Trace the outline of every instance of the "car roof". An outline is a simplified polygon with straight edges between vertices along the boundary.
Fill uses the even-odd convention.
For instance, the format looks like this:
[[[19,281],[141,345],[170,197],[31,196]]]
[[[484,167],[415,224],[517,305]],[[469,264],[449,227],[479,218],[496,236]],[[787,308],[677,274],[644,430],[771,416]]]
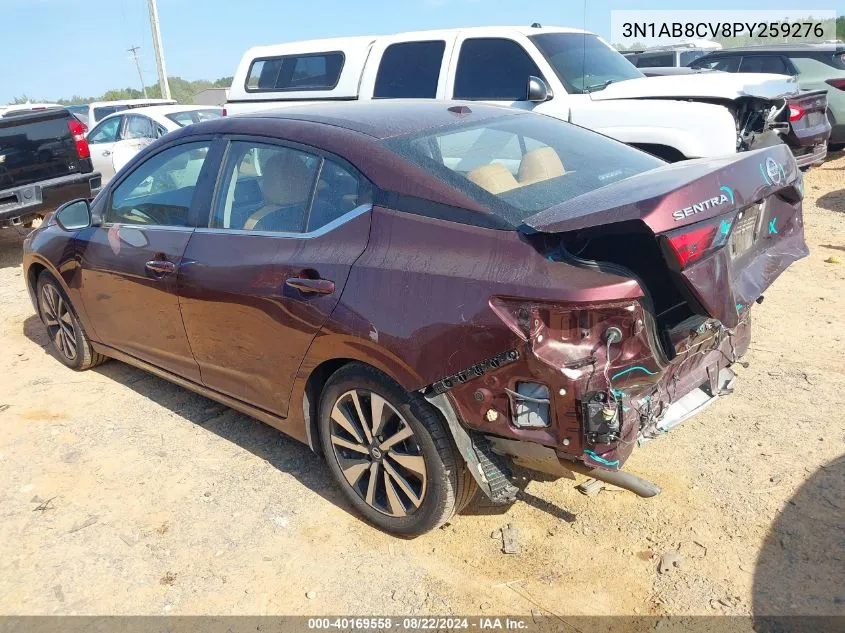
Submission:
[[[175,103],[175,100],[160,99],[152,98],[141,98],[139,99],[130,99],[107,101],[97,101],[89,103],[89,107],[101,107],[113,105],[122,105],[151,104],[170,104]]]
[[[845,52],[845,45],[841,44],[822,44],[798,43],[796,44],[783,44],[759,45],[740,47],[735,47],[712,51],[708,56],[724,56],[739,53],[756,53],[779,52],[785,53],[792,52],[828,52],[832,53]]]
[[[264,118],[299,120],[339,127],[380,139],[423,132],[430,129],[452,124],[472,117],[472,121],[479,122],[487,119],[526,114],[518,109],[475,102],[422,99],[390,99],[384,100],[312,103],[259,111],[231,116],[228,120]]]
[[[183,112],[207,110],[215,110],[222,111],[223,107],[210,105],[206,106],[190,105],[180,105],[162,105],[148,106],[119,111],[110,114],[100,119],[97,124],[112,118],[127,115],[145,115],[155,120],[167,122],[168,124],[172,123],[178,127],[174,122],[166,118],[168,114]]]

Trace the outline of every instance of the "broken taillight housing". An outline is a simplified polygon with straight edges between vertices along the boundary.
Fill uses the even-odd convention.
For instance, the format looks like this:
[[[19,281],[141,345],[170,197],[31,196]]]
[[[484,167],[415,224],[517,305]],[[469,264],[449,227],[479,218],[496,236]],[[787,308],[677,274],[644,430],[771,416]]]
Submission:
[[[802,118],[806,114],[806,110],[800,106],[793,104],[789,104],[789,120],[792,122],[796,121]]]
[[[682,269],[700,260],[707,255],[717,250],[726,244],[731,231],[736,214],[730,214],[690,225],[663,235],[665,243],[676,259],[679,266]]]

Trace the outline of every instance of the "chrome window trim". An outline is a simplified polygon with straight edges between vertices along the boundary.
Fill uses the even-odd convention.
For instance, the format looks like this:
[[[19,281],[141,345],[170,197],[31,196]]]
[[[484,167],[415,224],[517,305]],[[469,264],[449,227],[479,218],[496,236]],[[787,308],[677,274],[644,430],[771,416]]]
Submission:
[[[194,230],[199,233],[212,233],[242,235],[252,235],[283,238],[309,239],[323,236],[338,227],[372,210],[374,204],[370,203],[366,203],[358,206],[319,228],[309,232],[283,232],[259,230],[253,230],[226,228],[198,227]]]
[[[123,222],[103,222],[95,226],[99,228],[107,229],[113,227],[140,229],[149,229],[173,231],[193,232],[196,227],[187,226],[165,225],[137,223],[139,224]]]

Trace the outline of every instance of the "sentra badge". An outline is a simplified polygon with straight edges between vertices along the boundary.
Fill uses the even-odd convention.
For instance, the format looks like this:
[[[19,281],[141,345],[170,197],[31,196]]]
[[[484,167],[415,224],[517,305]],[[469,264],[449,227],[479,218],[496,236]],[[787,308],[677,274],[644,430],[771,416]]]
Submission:
[[[676,211],[672,214],[675,221],[679,221],[698,213],[720,206],[734,203],[734,194],[732,189],[727,186],[721,186],[719,195],[706,199],[692,205]]]

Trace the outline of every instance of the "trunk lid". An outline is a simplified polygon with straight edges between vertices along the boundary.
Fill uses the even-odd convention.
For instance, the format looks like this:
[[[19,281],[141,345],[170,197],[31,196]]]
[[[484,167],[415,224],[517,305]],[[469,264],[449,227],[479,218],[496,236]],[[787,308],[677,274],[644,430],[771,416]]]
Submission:
[[[730,329],[737,325],[751,304],[793,262],[809,254],[804,240],[802,211],[803,181],[788,147],[781,145],[719,159],[703,159],[672,164],[597,189],[528,217],[519,229],[534,240],[556,236],[558,241],[544,239],[544,249],[558,248],[559,257],[613,271],[624,267],[637,279],[654,301],[662,336],[672,339],[676,351],[679,342],[672,330],[692,316],[711,317]]]
[[[68,123],[72,115],[62,107],[29,114],[0,117],[0,191],[82,171],[80,161],[75,142]]]
[[[638,78],[612,83],[603,89],[590,93],[590,99],[595,100],[660,98],[665,99],[697,99],[713,101],[724,100],[733,100],[744,97],[752,97],[766,99],[779,99],[798,93],[799,88],[795,79],[789,76],[763,73],[737,73],[707,72],[701,73]]]

